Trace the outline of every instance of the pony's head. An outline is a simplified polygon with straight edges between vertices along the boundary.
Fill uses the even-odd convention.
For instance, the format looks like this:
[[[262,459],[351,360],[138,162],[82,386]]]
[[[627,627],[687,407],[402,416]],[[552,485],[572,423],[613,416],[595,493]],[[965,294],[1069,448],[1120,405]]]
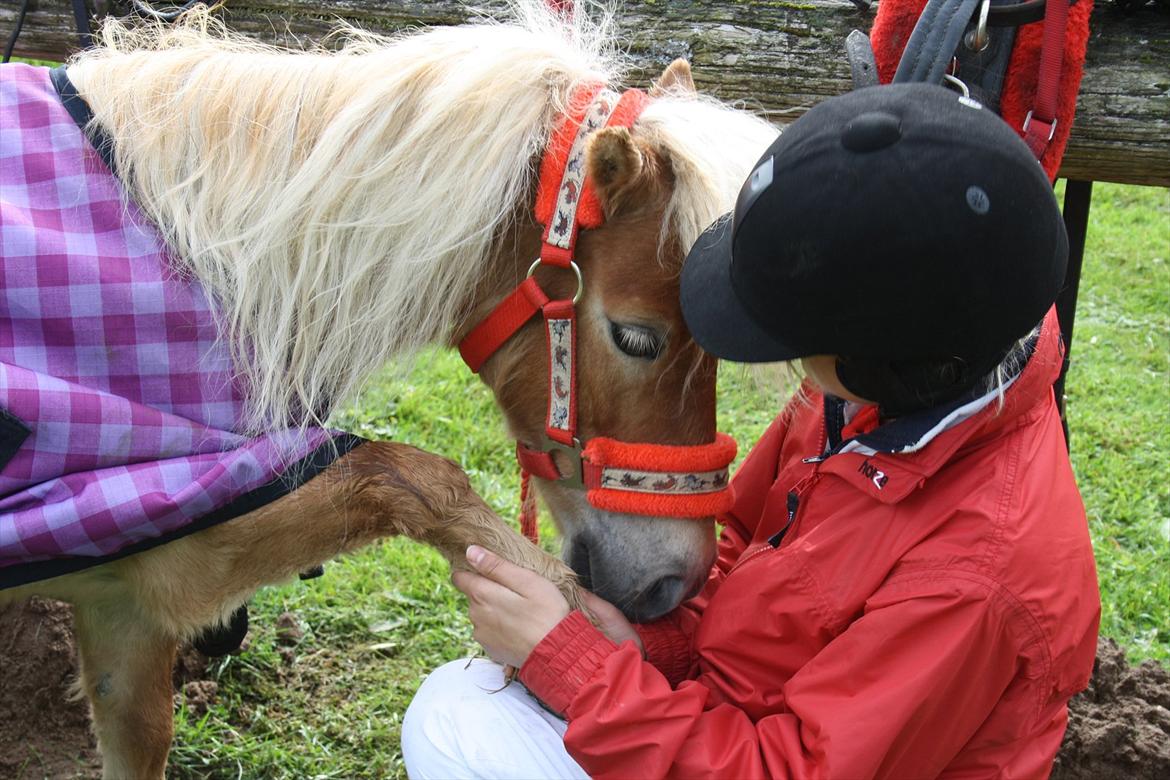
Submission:
[[[699,349],[688,332],[679,306],[679,274],[686,250],[704,227],[728,207],[740,181],[774,131],[762,123],[697,96],[687,63],[676,60],[651,89],[652,101],[631,128],[608,127],[593,133],[586,148],[586,176],[604,213],[604,223],[596,229],[582,231],[574,253],[582,281],[567,269],[543,268],[535,273],[540,287],[555,299],[570,299],[580,286],[576,325],[577,435],[582,444],[599,439],[689,447],[711,444],[716,438],[715,399],[716,362]],[[712,517],[657,516],[644,510],[636,514],[589,500],[592,495],[570,478],[581,469],[572,448],[553,447],[550,453],[562,479],[536,478],[536,485],[563,536],[565,558],[587,587],[618,606],[630,619],[646,621],[663,614],[694,593],[706,579],[716,549]],[[522,447],[536,448],[545,436],[550,391],[550,349],[544,323],[537,317],[511,338],[480,371],[495,393],[513,434]],[[635,468],[605,479],[626,480],[638,491],[657,485],[669,493],[684,474],[646,474]],[[511,245],[522,263],[540,253],[539,227],[531,223]],[[494,295],[473,312],[470,321],[477,321],[499,297]]]

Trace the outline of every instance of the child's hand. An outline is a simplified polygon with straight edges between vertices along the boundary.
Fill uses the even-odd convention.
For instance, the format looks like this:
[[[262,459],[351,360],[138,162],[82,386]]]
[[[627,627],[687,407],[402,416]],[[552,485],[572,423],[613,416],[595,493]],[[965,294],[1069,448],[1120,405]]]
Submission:
[[[480,547],[473,545],[467,549],[467,560],[473,572],[457,571],[452,576],[452,583],[469,599],[469,617],[474,627],[474,637],[494,661],[506,666],[520,668],[538,642],[570,612],[568,603],[555,585],[536,573],[515,565]]]
[[[630,622],[625,617],[617,607],[592,593],[584,590],[583,595],[584,603],[598,629],[617,645],[625,641],[633,641],[641,653],[645,658],[645,650],[641,639]]]

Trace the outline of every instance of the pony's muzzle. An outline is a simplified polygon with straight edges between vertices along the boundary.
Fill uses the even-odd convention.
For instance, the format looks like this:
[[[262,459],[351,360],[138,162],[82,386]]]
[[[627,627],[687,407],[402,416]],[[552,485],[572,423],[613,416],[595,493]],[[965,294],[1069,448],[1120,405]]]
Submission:
[[[632,567],[627,557],[612,554],[604,540],[591,540],[587,535],[579,534],[573,540],[568,550],[567,561],[578,577],[583,587],[616,606],[631,622],[647,622],[665,615],[683,601],[697,593],[706,579],[707,567],[697,564],[690,556],[656,561],[647,571]]]

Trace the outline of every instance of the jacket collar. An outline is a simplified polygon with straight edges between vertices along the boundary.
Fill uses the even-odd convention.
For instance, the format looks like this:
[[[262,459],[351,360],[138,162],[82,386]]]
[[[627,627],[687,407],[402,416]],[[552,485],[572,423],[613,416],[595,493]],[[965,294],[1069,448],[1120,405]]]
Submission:
[[[894,504],[921,486],[950,460],[961,447],[981,443],[998,435],[1032,409],[1051,398],[1052,385],[1059,373],[1062,355],[1059,329],[1054,309],[1046,315],[1029,361],[1021,373],[1007,384],[1001,406],[998,393],[974,393],[938,407],[899,418],[852,439],[840,441],[838,434],[844,421],[844,403],[831,397],[824,400],[828,452],[819,468],[821,473],[835,474],[884,503]]]

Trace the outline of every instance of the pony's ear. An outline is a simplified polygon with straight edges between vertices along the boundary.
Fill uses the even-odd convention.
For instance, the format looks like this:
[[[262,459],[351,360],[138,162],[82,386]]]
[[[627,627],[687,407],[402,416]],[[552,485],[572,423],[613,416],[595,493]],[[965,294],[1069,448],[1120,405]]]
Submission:
[[[662,163],[652,149],[638,141],[626,127],[607,127],[596,132],[589,141],[586,152],[586,169],[594,190],[607,216],[610,217],[637,196],[651,194],[662,171]]]
[[[696,90],[690,65],[685,59],[679,58],[670,63],[670,64],[652,86],[649,92],[651,97],[658,97],[670,93],[695,94]]]

